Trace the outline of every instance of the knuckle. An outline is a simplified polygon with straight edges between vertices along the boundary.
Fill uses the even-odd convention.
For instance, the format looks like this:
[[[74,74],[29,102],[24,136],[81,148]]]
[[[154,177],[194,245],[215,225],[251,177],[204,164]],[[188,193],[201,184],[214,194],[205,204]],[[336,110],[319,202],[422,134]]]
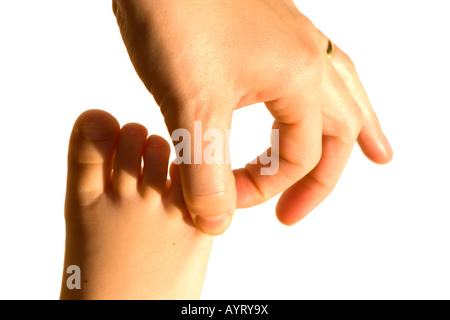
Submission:
[[[322,155],[322,148],[321,144],[318,144],[311,153],[309,162],[309,169],[311,170],[315,168],[321,159]]]
[[[352,118],[354,125],[356,128],[357,132],[359,132],[363,124],[364,120],[364,114],[360,107],[357,103],[355,103],[352,109]]]
[[[320,161],[322,157],[322,147],[321,143],[317,143],[314,145],[312,145],[308,151],[304,150],[305,151],[301,159],[296,160],[298,161],[288,161],[291,165],[295,166],[297,171],[303,176],[303,174],[309,172],[315,168]],[[295,180],[302,177],[295,177],[294,180]]]
[[[356,101],[349,109],[347,116],[343,122],[341,126],[343,130],[342,131],[341,135],[344,139],[355,140],[358,135],[362,127],[364,121],[364,117],[363,113]]]
[[[284,56],[284,66],[283,71],[285,79],[285,83],[289,84],[287,89],[298,90],[299,87],[306,87],[311,88],[320,84],[323,74],[323,65],[324,67],[323,55],[317,42],[312,37],[306,36],[296,43],[294,48],[287,53],[287,56]]]
[[[340,58],[341,62],[346,69],[351,72],[355,71],[355,65],[351,58],[345,52],[341,51]]]
[[[243,169],[238,169],[238,171],[241,171],[250,182],[253,186],[256,192],[251,192],[249,193],[253,203],[257,203],[258,204],[263,203],[272,197],[275,192],[269,187],[262,185],[259,179],[255,178],[254,164],[247,163]],[[240,175],[235,176],[240,178]]]
[[[323,58],[319,46],[314,42],[310,40],[310,43],[302,49],[303,52],[300,59],[298,60],[297,69],[300,74],[300,79],[305,80],[309,82],[314,80],[319,81],[321,77],[323,70]]]

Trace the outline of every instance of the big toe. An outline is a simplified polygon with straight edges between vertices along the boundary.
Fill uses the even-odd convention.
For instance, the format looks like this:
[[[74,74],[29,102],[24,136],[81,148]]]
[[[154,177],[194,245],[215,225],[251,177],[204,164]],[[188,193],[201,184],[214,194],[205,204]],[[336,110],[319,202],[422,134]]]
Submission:
[[[68,158],[67,200],[73,200],[80,205],[88,205],[97,199],[104,193],[110,179],[117,139],[120,129],[119,123],[113,116],[106,112],[99,110],[89,110],[80,115],[75,124],[71,136],[69,145]]]

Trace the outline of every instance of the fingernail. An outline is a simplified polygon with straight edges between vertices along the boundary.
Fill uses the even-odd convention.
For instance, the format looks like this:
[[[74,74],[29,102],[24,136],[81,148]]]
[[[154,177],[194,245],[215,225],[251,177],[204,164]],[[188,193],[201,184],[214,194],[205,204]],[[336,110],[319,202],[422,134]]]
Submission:
[[[110,130],[101,124],[95,123],[83,123],[78,126],[78,131],[81,136],[86,139],[93,140],[105,140],[111,137],[111,133]]]
[[[204,232],[209,234],[216,235],[223,233],[227,228],[230,223],[231,219],[229,214],[221,214],[216,216],[210,217],[196,216],[195,221],[197,226]]]
[[[386,136],[384,136],[385,143],[384,144],[385,146],[385,150],[388,156],[392,157],[393,155],[393,150]]]

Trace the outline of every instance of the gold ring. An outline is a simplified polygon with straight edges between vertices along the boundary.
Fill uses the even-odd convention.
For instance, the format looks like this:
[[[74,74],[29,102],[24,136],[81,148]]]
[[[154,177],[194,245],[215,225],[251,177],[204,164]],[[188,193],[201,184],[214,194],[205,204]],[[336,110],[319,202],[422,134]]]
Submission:
[[[333,43],[330,39],[328,39],[327,56],[331,59],[335,49],[335,47]]]

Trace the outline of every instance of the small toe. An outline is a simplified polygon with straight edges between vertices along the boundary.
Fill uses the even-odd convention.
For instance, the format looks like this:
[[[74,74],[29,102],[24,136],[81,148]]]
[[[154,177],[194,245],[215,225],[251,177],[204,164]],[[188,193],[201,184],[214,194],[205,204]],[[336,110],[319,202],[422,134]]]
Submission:
[[[139,124],[133,123],[129,123],[122,128],[118,141],[118,145],[113,170],[113,184],[115,194],[121,197],[128,197],[137,193],[138,183],[141,174],[142,160],[142,156],[146,139],[148,133],[146,128]]]
[[[75,124],[71,136],[69,145],[68,156],[67,201],[75,200],[77,204],[84,205],[88,205],[94,201],[106,191],[111,173],[117,138],[120,128],[119,124],[113,116],[106,112],[99,110],[89,110],[80,115]]]
[[[166,185],[168,168],[168,163],[170,155],[170,146],[165,139],[159,136],[153,135],[147,139],[144,150],[144,167],[142,179],[142,191],[146,194],[154,192],[162,193]]]

